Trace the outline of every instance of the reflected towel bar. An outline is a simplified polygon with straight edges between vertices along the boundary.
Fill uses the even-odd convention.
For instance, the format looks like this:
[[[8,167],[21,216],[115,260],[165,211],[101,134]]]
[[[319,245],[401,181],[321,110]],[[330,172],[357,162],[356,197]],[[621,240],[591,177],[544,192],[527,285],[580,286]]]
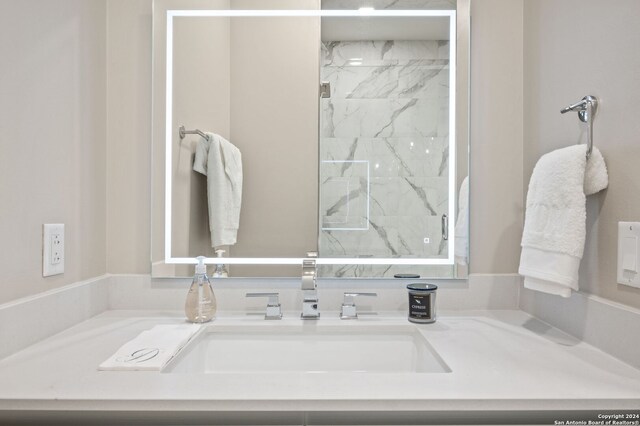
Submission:
[[[187,135],[192,134],[196,134],[208,140],[209,140],[209,136],[200,130],[198,129],[190,130],[186,130],[184,126],[180,126],[179,129],[179,134],[180,140],[184,139]]]

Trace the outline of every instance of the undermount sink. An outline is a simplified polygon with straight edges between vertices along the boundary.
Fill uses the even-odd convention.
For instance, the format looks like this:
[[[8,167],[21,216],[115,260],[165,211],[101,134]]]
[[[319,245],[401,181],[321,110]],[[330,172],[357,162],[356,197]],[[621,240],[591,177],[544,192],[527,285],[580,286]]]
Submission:
[[[329,373],[333,372],[372,373],[446,373],[451,371],[417,327],[412,325],[385,326],[355,325],[331,325],[323,326],[313,322],[300,325],[288,325],[280,324],[257,326],[233,326],[212,324],[190,342],[165,369],[165,373],[201,374],[230,373]]]

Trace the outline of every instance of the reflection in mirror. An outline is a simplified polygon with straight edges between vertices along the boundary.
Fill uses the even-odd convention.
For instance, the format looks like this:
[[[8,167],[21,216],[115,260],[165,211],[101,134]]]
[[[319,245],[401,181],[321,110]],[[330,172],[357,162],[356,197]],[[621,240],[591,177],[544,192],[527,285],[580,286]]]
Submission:
[[[165,115],[156,140],[166,154],[167,175],[172,177],[165,182],[165,205],[153,208],[165,209],[167,218],[164,231],[170,238],[154,255],[154,268],[160,274],[188,276],[192,273],[191,266],[175,264],[164,259],[187,259],[200,254],[212,258],[216,248],[224,249],[226,258],[300,258],[308,249],[317,247],[317,153],[319,54],[319,16],[303,17],[224,16],[226,10],[214,10],[221,2],[204,1],[196,2],[207,10],[179,11],[184,2],[155,2],[154,16],[159,32],[170,23],[171,32],[163,36],[156,31],[154,42],[166,37],[167,45],[155,50],[158,55],[155,70],[165,73],[165,78],[157,79],[158,89],[166,93],[167,104],[156,105],[156,111]],[[218,165],[212,157],[217,150],[208,150],[202,163],[197,155],[204,143],[199,135],[188,135],[182,140],[177,130],[183,125],[189,130],[197,129],[212,135],[212,141],[222,140],[240,154],[240,166],[225,161],[225,155],[218,156]],[[227,266],[232,276],[297,275],[300,266],[247,266],[235,264]],[[241,192],[239,218],[226,201]],[[234,6],[259,8],[269,2],[233,1]],[[288,1],[292,8],[317,5],[317,1]],[[219,240],[216,235],[231,233],[239,223],[236,239]],[[211,173],[201,173],[212,159]],[[242,184],[231,180],[240,173]],[[216,223],[221,214],[228,223]],[[169,55],[163,60],[159,59],[163,51]],[[227,169],[216,177],[215,170]],[[154,236],[161,231],[156,227]]]
[[[467,44],[460,32],[469,28],[454,0],[350,1],[329,0],[317,1],[198,0],[189,2],[191,10],[184,10],[184,1],[154,0],[154,117],[152,271],[153,276],[191,276],[195,255],[206,255],[209,263],[225,263],[230,276],[298,276],[303,254],[318,247],[321,277],[386,277],[408,272],[434,277],[462,277],[468,265],[468,218],[468,197],[461,190],[467,183]],[[267,10],[272,2],[280,10]],[[214,252],[226,258],[217,261]]]
[[[452,263],[455,234],[454,222],[456,205],[455,167],[456,147],[448,142],[455,139],[455,61],[451,62],[449,57],[455,57],[455,10],[440,10],[431,16],[409,17],[323,17],[321,79],[330,88],[321,103],[320,158],[320,229],[319,252],[322,257],[419,259],[424,264],[412,267],[411,273],[433,274],[431,265]],[[323,276],[390,276],[407,270],[407,266],[347,265],[323,265]]]

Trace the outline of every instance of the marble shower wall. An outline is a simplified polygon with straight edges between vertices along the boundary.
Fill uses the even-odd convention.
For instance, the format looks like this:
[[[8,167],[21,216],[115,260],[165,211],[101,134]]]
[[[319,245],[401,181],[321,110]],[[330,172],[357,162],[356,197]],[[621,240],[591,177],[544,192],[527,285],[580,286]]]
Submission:
[[[442,238],[441,217],[448,212],[449,48],[447,41],[329,41],[322,44],[323,58],[320,78],[331,83],[331,98],[321,99],[320,182],[320,215],[321,227],[319,249],[322,257],[412,257],[447,258],[447,244]],[[399,268],[349,267],[324,266],[321,271],[324,276],[391,276]]]
[[[441,9],[452,10],[456,10],[456,0],[322,0],[322,9],[331,10],[340,10],[342,9],[355,10],[361,7],[373,7],[378,10],[386,10],[401,9],[410,10],[414,9],[419,10],[436,10]]]

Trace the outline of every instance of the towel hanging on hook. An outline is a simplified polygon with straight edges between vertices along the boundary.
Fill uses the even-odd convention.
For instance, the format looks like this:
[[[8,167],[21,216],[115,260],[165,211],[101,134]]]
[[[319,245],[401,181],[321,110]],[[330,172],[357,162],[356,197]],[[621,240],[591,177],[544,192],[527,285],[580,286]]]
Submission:
[[[588,124],[587,158],[590,158],[593,148],[593,121],[597,110],[598,104],[597,98],[591,95],[587,95],[579,102],[568,106],[560,111],[562,115],[570,111],[577,111],[580,120]]]

